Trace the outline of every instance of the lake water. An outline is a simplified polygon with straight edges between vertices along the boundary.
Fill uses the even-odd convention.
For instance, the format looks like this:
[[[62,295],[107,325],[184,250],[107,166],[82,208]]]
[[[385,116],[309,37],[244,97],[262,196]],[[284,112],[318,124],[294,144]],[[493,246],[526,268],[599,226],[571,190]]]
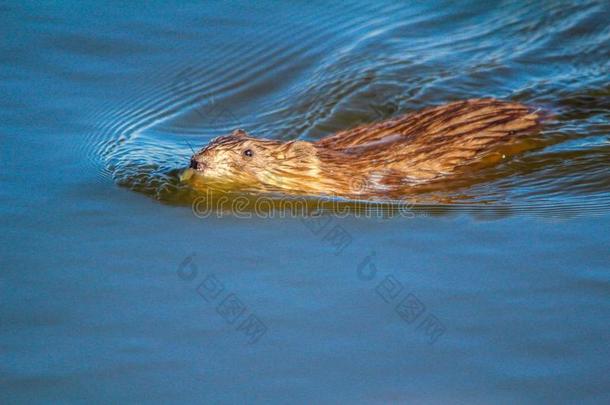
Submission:
[[[609,403],[610,399],[610,2],[604,1],[503,2],[492,7],[486,2],[210,2],[8,2],[0,4],[1,158],[0,398],[3,403],[70,402],[351,403]],[[259,137],[314,140],[339,130],[430,106],[472,97],[494,97],[522,102],[550,113],[538,140],[541,146],[453,184],[433,203],[383,215],[243,215],[229,212],[201,214],[193,209],[194,193],[177,178],[192,152],[215,137],[241,127]]]

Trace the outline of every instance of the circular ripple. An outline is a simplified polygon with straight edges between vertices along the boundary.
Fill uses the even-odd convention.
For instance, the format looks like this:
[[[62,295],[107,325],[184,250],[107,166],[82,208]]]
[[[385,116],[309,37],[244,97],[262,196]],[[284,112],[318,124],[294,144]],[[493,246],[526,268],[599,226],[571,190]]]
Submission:
[[[171,204],[191,204],[198,194],[178,178],[181,171],[195,147],[200,148],[212,138],[240,127],[260,137],[288,140],[298,138],[313,140],[349,127],[386,118],[423,107],[471,97],[493,96],[541,106],[552,115],[540,137],[542,147],[507,160],[501,165],[461,176],[447,183],[443,189],[425,190],[413,196],[414,210],[430,215],[465,213],[486,217],[528,214],[566,217],[604,213],[610,206],[610,143],[608,122],[610,118],[610,88],[606,80],[610,62],[599,55],[608,55],[610,34],[605,23],[609,5],[591,1],[577,6],[553,5],[508,6],[496,9],[437,8],[425,5],[408,8],[397,5],[330,5],[324,8],[303,6],[282,8],[271,17],[267,10],[254,10],[256,19],[230,41],[222,30],[243,26],[245,21],[217,20],[217,29],[225,40],[221,46],[212,45],[184,60],[185,49],[177,49],[176,62],[157,75],[131,99],[107,109],[92,118],[101,125],[88,141],[90,157],[102,161],[104,172],[119,184]],[[388,213],[396,211],[396,202],[382,203]]]

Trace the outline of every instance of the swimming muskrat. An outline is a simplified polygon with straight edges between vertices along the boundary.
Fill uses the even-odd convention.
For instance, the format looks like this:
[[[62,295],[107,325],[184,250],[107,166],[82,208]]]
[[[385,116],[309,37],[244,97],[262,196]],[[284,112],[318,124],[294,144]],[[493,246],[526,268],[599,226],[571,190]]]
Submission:
[[[229,135],[216,138],[191,158],[190,170],[207,181],[249,191],[305,195],[331,195],[349,198],[364,198],[381,195],[446,178],[459,173],[459,169],[483,159],[498,147],[538,128],[540,117],[538,113],[519,103],[499,101],[494,99],[472,99],[429,108],[381,122],[345,130],[312,142],[300,140],[284,141],[254,138],[239,128]]]

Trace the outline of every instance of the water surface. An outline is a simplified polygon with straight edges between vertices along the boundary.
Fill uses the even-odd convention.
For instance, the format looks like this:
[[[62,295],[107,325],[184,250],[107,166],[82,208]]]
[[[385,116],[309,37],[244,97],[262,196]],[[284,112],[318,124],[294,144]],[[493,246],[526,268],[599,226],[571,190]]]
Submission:
[[[1,6],[0,72],[1,220],[0,392],[3,402],[92,401],[154,401],[358,403],[402,402],[419,403],[609,402],[610,398],[609,326],[610,132],[610,5],[603,1],[557,2],[504,2],[489,8],[488,2],[328,2],[106,3],[68,2],[10,2]],[[428,203],[369,215],[284,216],[196,215],[191,206],[197,195],[177,178],[192,152],[215,137],[241,127],[261,138],[314,140],[343,129],[438,104],[474,97],[494,97],[522,102],[550,113],[535,148],[451,183]]]

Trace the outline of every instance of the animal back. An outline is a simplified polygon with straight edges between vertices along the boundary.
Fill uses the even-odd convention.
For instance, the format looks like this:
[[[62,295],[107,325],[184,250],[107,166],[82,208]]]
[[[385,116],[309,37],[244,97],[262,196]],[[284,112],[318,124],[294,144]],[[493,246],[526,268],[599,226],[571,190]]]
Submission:
[[[416,182],[430,179],[451,173],[458,167],[475,162],[485,156],[486,152],[525,134],[535,131],[539,124],[539,115],[522,104],[491,99],[472,99],[429,108],[382,122],[358,127],[350,130],[343,131],[317,141],[318,146],[349,154],[362,161],[377,162],[389,172],[403,174],[405,178]]]

